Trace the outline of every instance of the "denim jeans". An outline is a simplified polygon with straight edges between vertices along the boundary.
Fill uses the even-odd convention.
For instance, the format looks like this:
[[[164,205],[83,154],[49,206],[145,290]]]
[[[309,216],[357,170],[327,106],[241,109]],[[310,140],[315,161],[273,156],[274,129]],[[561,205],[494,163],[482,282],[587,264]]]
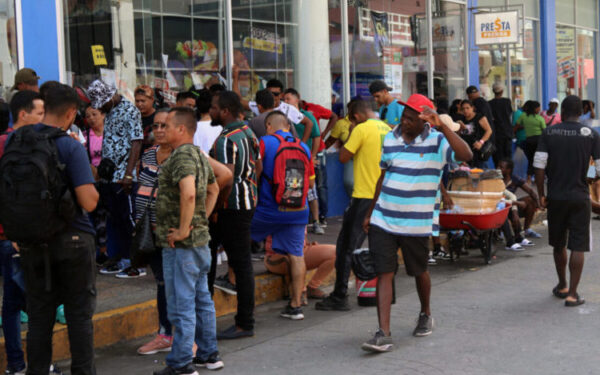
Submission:
[[[135,224],[134,219],[134,209],[133,205],[132,194],[126,194],[122,189],[121,185],[116,183],[101,183],[100,190],[101,199],[104,203],[107,211],[106,233],[107,237],[107,252],[109,257],[119,259],[130,259],[129,253],[132,235]],[[132,189],[135,190],[135,183]]]
[[[10,241],[6,240],[0,240],[0,251],[2,262],[3,286],[2,319],[2,327],[5,339],[5,346],[7,362],[7,369],[18,371],[25,368],[24,354],[21,343],[21,332],[20,311],[25,309],[25,298],[22,280],[18,281],[14,277],[22,277],[22,273],[18,273],[20,266],[20,257],[14,258],[13,255],[17,254]]]
[[[64,304],[72,362],[71,363],[71,375],[95,375],[92,317],[95,309],[96,299],[95,277],[97,273],[95,259],[95,240],[93,235],[85,232],[71,230],[55,237],[46,247],[40,245],[32,246],[21,245],[21,258],[25,278],[27,309],[29,320],[27,339],[28,375],[47,375],[52,360],[52,337],[58,304]],[[50,285],[46,276],[50,277]]]
[[[167,301],[165,291],[165,286],[163,270],[162,249],[157,249],[155,253],[148,256],[148,263],[152,270],[157,286],[157,306],[159,326],[158,333],[167,336],[172,336],[172,325],[168,319],[167,306]]]
[[[328,213],[328,193],[327,180],[326,159],[323,152],[317,154],[318,165],[315,166],[316,182],[318,194],[319,214],[320,218],[326,218]]]
[[[174,329],[172,351],[167,355],[166,360],[167,365],[176,368],[182,367],[192,362],[192,349],[194,341],[198,347],[196,356],[202,359],[207,359],[210,354],[217,352],[216,327],[216,317],[214,305],[207,284],[207,274],[209,270],[211,261],[210,251],[207,245],[199,247],[186,249],[178,248],[164,248],[162,254],[168,317]]]

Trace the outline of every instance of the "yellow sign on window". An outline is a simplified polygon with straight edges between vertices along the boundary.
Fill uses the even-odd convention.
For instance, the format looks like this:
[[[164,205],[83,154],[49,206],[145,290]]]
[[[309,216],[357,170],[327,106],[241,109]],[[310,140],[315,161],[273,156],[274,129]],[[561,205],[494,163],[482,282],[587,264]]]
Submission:
[[[94,64],[96,66],[103,65],[107,65],[107,62],[105,54],[103,45],[92,45],[91,48]]]

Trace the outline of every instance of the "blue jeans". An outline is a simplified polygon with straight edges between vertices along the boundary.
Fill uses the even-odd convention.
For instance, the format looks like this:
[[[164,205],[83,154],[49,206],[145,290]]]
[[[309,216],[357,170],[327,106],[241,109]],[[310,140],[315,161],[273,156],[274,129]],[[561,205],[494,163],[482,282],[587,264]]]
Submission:
[[[2,272],[4,280],[3,287],[2,318],[2,327],[5,339],[5,345],[7,361],[7,368],[14,371],[18,371],[25,368],[24,354],[21,343],[21,332],[20,311],[25,309],[24,281],[22,272],[20,272],[20,258],[13,258],[13,255],[17,253],[13,247],[11,242],[7,240],[0,240],[0,251],[2,262]]]
[[[196,357],[206,360],[212,353],[217,352],[216,327],[216,318],[214,304],[208,289],[207,278],[211,262],[211,256],[208,244],[204,246],[186,249],[178,248],[164,248],[162,252],[163,260],[163,267],[168,316],[174,330],[172,350],[166,357],[166,365],[176,368],[182,367],[192,362],[192,349],[194,340],[198,347]]]
[[[323,152],[317,154],[317,159],[319,164],[315,166],[316,182],[318,194],[319,214],[320,218],[326,218],[328,213],[328,193],[327,180],[326,159]]]

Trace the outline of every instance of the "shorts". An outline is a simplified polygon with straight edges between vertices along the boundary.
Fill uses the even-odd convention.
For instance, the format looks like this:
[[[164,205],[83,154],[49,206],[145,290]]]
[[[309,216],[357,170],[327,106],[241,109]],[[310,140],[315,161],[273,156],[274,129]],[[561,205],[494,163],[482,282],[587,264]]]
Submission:
[[[308,201],[311,202],[318,199],[317,190],[317,186],[316,184],[311,188],[309,188],[308,193]]]
[[[395,272],[398,264],[397,252],[399,247],[401,248],[405,266],[406,272],[409,276],[418,276],[427,271],[429,247],[429,237],[419,237],[398,235],[387,232],[377,226],[371,225],[369,231],[369,247],[376,273],[378,274]]]
[[[306,224],[271,223],[253,219],[251,225],[251,237],[253,241],[259,242],[265,240],[270,234],[272,237],[272,245],[273,251],[279,254],[284,255],[302,256],[304,247],[306,228]]]
[[[571,251],[589,252],[591,248],[591,202],[588,200],[575,200],[571,201],[563,200],[549,200],[547,208],[549,240],[549,244],[556,249],[562,249],[566,246]]]

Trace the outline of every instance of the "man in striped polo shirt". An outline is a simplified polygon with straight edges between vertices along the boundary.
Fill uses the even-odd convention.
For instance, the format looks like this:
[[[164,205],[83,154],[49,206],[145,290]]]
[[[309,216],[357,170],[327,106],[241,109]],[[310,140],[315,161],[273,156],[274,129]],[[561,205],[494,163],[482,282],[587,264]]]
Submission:
[[[417,326],[412,335],[419,337],[430,335],[433,327],[429,303],[431,282],[427,269],[429,236],[439,234],[439,226],[433,222],[439,207],[439,186],[444,166],[452,160],[468,161],[473,157],[470,147],[457,135],[442,123],[433,109],[433,103],[423,95],[413,94],[405,104],[405,108],[401,120],[401,124],[385,137],[380,165],[381,171],[373,201],[362,225],[369,236],[369,247],[378,277],[377,288],[377,308],[380,327],[372,339],[364,343],[362,347],[366,351],[381,352],[390,351],[393,346],[390,331],[390,317],[394,277],[397,267],[397,248],[401,247],[407,274],[415,277],[421,308]],[[437,126],[437,131],[432,129],[431,125]]]
[[[215,240],[223,245],[228,259],[228,265],[233,269],[237,294],[237,314],[235,318],[235,324],[217,335],[219,339],[233,339],[243,337],[253,336],[254,320],[253,314],[254,308],[254,278],[251,257],[251,246],[250,227],[257,201],[256,173],[261,169],[261,165],[258,141],[249,127],[239,119],[243,109],[238,95],[232,91],[224,91],[212,98],[210,113],[213,125],[223,125],[223,130],[215,142],[210,154],[213,158],[227,166],[233,172],[233,184],[223,207],[218,207]]]

